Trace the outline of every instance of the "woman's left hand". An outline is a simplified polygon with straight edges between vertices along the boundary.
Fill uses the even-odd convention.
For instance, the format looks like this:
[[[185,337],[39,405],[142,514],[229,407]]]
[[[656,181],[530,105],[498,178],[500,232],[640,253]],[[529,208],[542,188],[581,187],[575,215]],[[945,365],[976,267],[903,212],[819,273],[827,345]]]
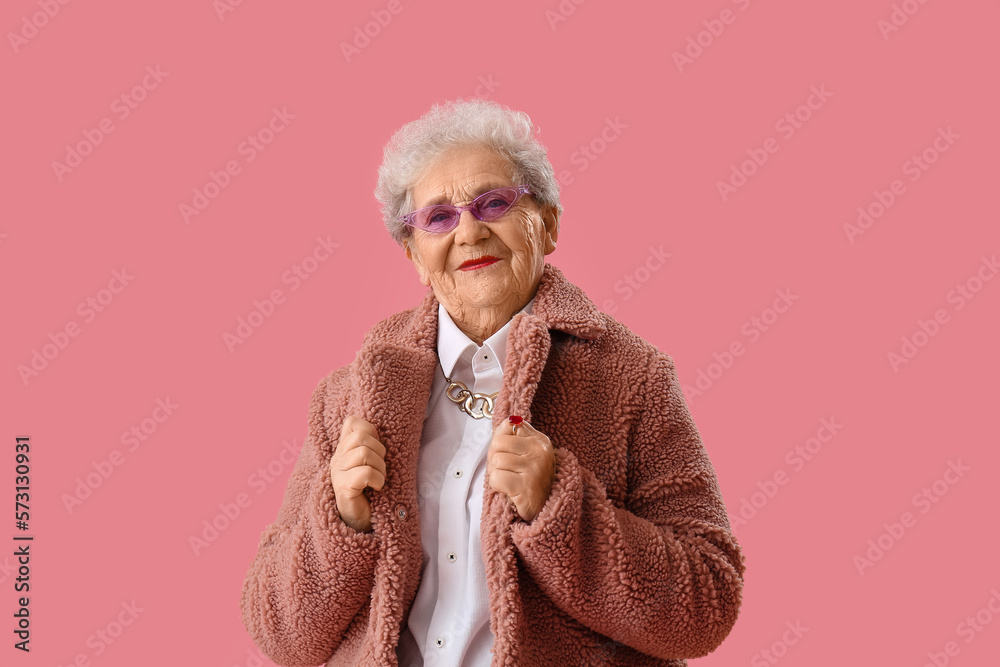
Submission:
[[[530,521],[539,513],[549,496],[554,478],[555,460],[554,449],[548,436],[532,427],[526,420],[517,426],[517,433],[513,435],[511,423],[504,422],[495,429],[487,454],[487,478],[491,487],[498,492],[507,495],[514,504],[520,517],[525,521]]]

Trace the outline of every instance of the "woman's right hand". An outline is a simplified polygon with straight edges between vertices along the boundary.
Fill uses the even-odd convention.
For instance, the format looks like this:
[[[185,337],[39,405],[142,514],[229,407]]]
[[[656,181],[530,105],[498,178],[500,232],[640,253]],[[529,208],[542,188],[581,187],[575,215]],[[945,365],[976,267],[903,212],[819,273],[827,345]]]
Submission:
[[[385,483],[385,447],[379,440],[375,426],[363,418],[348,416],[344,421],[339,441],[330,463],[331,479],[339,512],[345,523],[361,533],[371,529],[371,509],[369,499],[362,493],[367,486],[379,491]]]

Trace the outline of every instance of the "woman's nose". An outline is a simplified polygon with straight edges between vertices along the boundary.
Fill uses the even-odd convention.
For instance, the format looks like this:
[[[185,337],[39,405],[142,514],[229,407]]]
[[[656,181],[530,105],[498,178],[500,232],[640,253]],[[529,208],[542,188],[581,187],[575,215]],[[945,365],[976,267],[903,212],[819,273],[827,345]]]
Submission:
[[[489,237],[490,233],[487,224],[478,219],[469,211],[463,211],[460,216],[459,222],[456,228],[455,243],[459,243],[473,245],[480,239]]]

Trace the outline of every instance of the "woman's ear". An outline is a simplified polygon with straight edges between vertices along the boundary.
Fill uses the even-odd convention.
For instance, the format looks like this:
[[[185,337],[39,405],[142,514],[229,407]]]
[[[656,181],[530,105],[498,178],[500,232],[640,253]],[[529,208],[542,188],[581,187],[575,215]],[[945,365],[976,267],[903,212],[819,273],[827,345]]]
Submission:
[[[556,242],[558,237],[559,225],[559,213],[554,205],[547,205],[541,210],[542,218],[545,229],[545,246],[544,253],[549,254],[556,249]]]
[[[413,263],[419,277],[421,284],[425,287],[429,287],[431,284],[427,273],[414,246],[412,246],[412,236],[403,241],[404,248],[407,259]]]

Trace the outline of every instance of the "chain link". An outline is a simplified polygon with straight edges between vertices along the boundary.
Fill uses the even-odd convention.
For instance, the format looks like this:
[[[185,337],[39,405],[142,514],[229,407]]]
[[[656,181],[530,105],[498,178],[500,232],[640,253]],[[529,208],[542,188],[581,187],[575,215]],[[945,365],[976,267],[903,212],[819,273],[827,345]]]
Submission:
[[[464,383],[446,378],[448,385],[446,389],[446,396],[452,401],[458,405],[460,409],[475,419],[480,419],[485,417],[492,418],[492,413],[494,406],[494,400],[498,397],[499,391],[489,394],[470,391]],[[483,401],[477,413],[476,401]],[[458,393],[453,395],[454,389],[458,389]]]

